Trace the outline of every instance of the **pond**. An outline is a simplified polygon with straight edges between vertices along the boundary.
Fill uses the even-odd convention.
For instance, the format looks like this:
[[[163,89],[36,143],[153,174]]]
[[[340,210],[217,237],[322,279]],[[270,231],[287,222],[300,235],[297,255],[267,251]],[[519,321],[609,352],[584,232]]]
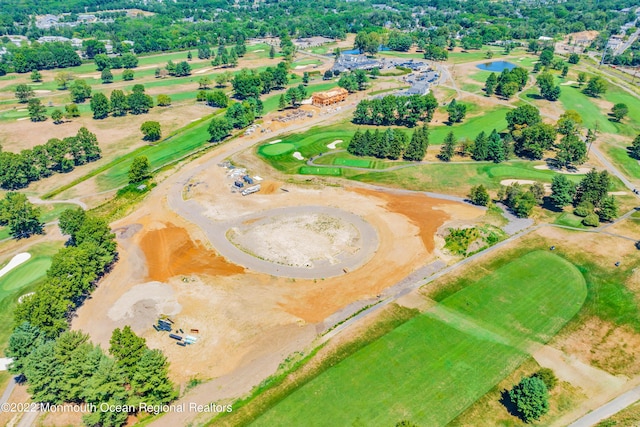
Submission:
[[[487,71],[496,72],[501,72],[506,69],[511,70],[518,66],[508,61],[494,61],[486,63],[477,65],[477,68]]]

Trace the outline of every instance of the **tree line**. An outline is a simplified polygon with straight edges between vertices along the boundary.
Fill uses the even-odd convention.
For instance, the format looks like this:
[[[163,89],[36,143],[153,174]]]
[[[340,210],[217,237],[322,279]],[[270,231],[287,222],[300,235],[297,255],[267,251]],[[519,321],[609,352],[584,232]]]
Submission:
[[[52,138],[42,145],[38,145],[30,149],[23,150],[19,153],[5,152],[0,152],[0,187],[7,190],[13,190],[26,187],[32,182],[48,177],[55,173],[65,173],[72,170],[77,166],[97,160],[101,157],[101,150],[95,135],[83,127],[78,130],[76,135],[62,139]]]
[[[429,134],[427,126],[423,126],[415,129],[410,140],[402,130],[388,128],[385,132],[381,132],[377,129],[372,132],[368,129],[364,132],[356,130],[347,147],[347,150],[350,154],[358,156],[370,156],[383,159],[384,158],[395,160],[401,157],[405,160],[412,161],[421,161],[424,157],[429,144]]]
[[[246,127],[253,123],[255,119],[263,114],[264,108],[261,100],[258,98],[246,98],[243,102],[235,102],[230,105],[225,112],[224,116],[217,116],[212,119],[208,127],[208,131],[211,142],[220,142],[229,135],[233,129],[241,129]]]
[[[153,98],[149,95],[145,94],[145,87],[141,84],[135,84],[132,89],[132,93],[126,94],[121,90],[113,90],[109,98],[103,93],[99,92],[93,95],[91,99],[90,106],[94,119],[105,119],[110,113],[115,117],[120,117],[124,116],[128,113],[136,115],[148,113],[150,109],[154,106]],[[172,99],[166,95],[158,95],[158,105],[165,106],[170,105]]]
[[[257,72],[254,70],[243,69],[232,78],[231,82],[234,92],[235,97],[241,100],[252,97],[257,98],[262,94],[270,93],[272,90],[285,88],[288,83],[288,68],[286,63],[282,62],[275,67],[267,67],[263,72]]]
[[[411,127],[415,126],[419,121],[430,122],[437,107],[438,103],[432,93],[425,95],[417,95],[403,96],[387,95],[381,99],[363,100],[359,102],[353,116],[353,122],[357,124],[363,124],[383,126],[395,125]]]
[[[491,96],[494,94],[508,99],[514,96],[518,92],[524,89],[528,79],[529,73],[525,68],[517,67],[511,70],[505,69],[498,75],[492,72],[487,78],[484,89],[486,96]]]

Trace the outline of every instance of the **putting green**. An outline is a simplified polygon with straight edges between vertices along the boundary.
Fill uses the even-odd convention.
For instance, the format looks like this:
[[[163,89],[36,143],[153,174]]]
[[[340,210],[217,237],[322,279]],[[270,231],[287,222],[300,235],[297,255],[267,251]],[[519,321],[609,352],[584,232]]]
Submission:
[[[295,145],[291,143],[275,143],[277,144],[264,145],[259,149],[262,154],[266,156],[275,156],[287,153],[295,149]]]
[[[0,288],[5,294],[20,288],[25,287],[31,284],[45,276],[47,270],[51,264],[51,257],[38,257],[29,260],[13,269],[0,279]]]

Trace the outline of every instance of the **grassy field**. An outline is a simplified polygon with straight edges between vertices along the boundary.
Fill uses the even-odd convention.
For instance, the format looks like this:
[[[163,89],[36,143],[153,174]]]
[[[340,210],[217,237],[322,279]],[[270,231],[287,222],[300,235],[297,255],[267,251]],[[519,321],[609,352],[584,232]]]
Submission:
[[[445,299],[438,305],[394,330],[323,373],[288,396],[257,420],[253,425],[300,425],[299,408],[305,407],[305,425],[333,425],[392,425],[402,419],[407,419],[419,425],[444,425],[454,418],[520,365],[528,356],[522,348],[529,339],[544,342],[554,335],[580,308],[586,294],[585,282],[579,271],[563,258],[545,251],[534,251],[506,265]]]
[[[607,115],[602,113],[600,109],[587,95],[583,94],[581,90],[573,86],[562,86],[560,100],[564,109],[567,110],[571,109],[579,112],[583,119],[583,125],[587,128],[594,129],[597,125],[602,133],[618,133],[618,128],[615,123],[610,121]]]
[[[19,297],[24,294],[33,290],[37,284],[44,278],[47,270],[51,263],[51,258],[62,246],[62,242],[56,242],[52,243],[43,243],[31,247],[27,250],[32,256],[29,260],[15,268],[5,275],[0,278],[0,321],[5,327],[0,329],[0,349],[5,349],[11,330],[11,326],[13,319],[13,312]],[[5,265],[10,259],[6,259],[1,265]]]
[[[633,178],[640,179],[640,165],[639,161],[629,156],[627,149],[615,144],[604,142],[598,145],[606,154],[607,156],[614,164],[618,168],[627,176]]]
[[[550,183],[554,175],[552,171],[535,169],[532,162],[507,162],[499,164],[468,162],[470,163],[446,164],[433,164],[423,165],[386,172],[365,172],[349,170],[344,172],[345,176],[358,181],[377,183],[391,186],[419,191],[428,191],[441,192],[449,194],[466,195],[472,186],[482,184],[490,190],[498,190],[503,179],[524,179]],[[582,177],[578,175],[570,175],[568,178],[576,182]]]
[[[443,124],[435,124],[431,123],[429,130],[430,131],[429,138],[430,144],[434,145],[441,144],[444,140],[447,134],[452,131],[457,139],[467,138],[473,140],[482,130],[489,134],[494,128],[499,132],[507,129],[507,123],[505,117],[510,108],[504,107],[498,107],[484,112],[480,115],[473,117],[467,118],[461,123],[455,124],[451,126],[447,126]]]

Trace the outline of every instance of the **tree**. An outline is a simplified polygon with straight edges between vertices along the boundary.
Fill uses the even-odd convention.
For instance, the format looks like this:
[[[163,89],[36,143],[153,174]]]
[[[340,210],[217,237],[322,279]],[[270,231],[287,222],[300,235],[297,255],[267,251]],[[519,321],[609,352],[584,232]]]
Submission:
[[[35,207],[28,200],[24,194],[15,192],[9,192],[5,194],[4,199],[0,200],[0,225],[7,226],[12,237],[18,239],[27,238],[35,234],[44,234],[44,224],[39,221],[40,209]]]
[[[160,106],[167,106],[171,105],[171,97],[165,94],[159,94],[157,98],[157,105]]]
[[[144,136],[143,140],[152,141],[158,141],[161,137],[161,132],[160,123],[156,121],[146,121],[142,124],[140,129]]]
[[[403,159],[410,161],[422,161],[426,153],[429,144],[428,129],[426,125],[425,125],[420,128],[417,128],[414,132],[403,154]]]
[[[51,117],[54,123],[55,124],[59,124],[63,122],[63,114],[62,110],[58,109],[56,109],[51,113]]]
[[[602,221],[610,221],[618,217],[618,204],[614,196],[612,195],[604,198],[601,203],[599,208],[597,211],[598,218]]]
[[[41,73],[37,70],[33,70],[30,75],[30,79],[34,82],[40,82],[42,81],[42,77]]]
[[[553,75],[547,72],[545,72],[538,75],[536,79],[537,84],[540,89],[540,95],[545,99],[551,101],[555,101],[559,99],[560,93],[561,91],[559,86],[554,84],[554,79]]]
[[[537,201],[534,193],[531,190],[524,192],[517,196],[511,208],[518,217],[524,218],[529,217]]]
[[[303,73],[302,81],[304,85],[307,85],[309,83],[310,79],[308,71]]]
[[[178,392],[168,377],[168,363],[166,358],[160,350],[152,350],[144,348],[140,355],[136,355],[135,359],[136,363],[133,367],[133,373],[130,377],[130,381],[133,394],[133,403],[144,402],[148,405],[163,405],[169,403],[178,396]]]
[[[589,81],[586,88],[582,91],[586,94],[592,97],[598,97],[606,92],[607,88],[606,82],[602,77],[598,76],[593,76]]]
[[[81,116],[78,107],[75,103],[72,103],[70,104],[65,105],[65,117],[68,119]]]
[[[136,370],[135,367],[140,360],[143,354],[147,348],[145,339],[136,335],[129,326],[125,326],[123,329],[117,328],[113,331],[111,335],[109,352],[115,359],[118,366],[124,371],[127,376],[128,380],[131,380]]]
[[[101,79],[103,84],[113,83],[113,75],[110,69],[111,68],[104,68],[101,73]]]
[[[506,115],[506,119],[508,124],[509,130],[513,133],[526,127],[535,125],[541,121],[540,111],[534,106],[526,104],[510,111]]]
[[[329,69],[325,71],[323,75],[323,80],[331,80],[333,77],[333,72]]]
[[[121,426],[125,424],[129,415],[127,411],[105,411],[99,410],[101,404],[124,407],[129,401],[130,397],[130,393],[125,386],[126,377],[122,369],[117,365],[115,360],[103,355],[99,360],[97,368],[95,372],[87,382],[85,386],[85,393],[84,398],[86,403],[94,405],[97,411],[83,416],[83,421],[86,425],[95,426],[113,426],[111,427]]]
[[[545,189],[543,184],[539,182],[536,181],[531,185],[530,190],[534,197],[537,203],[540,204],[542,203],[544,195],[545,195]]]
[[[474,143],[472,154],[472,159],[479,161],[485,161],[488,157],[488,140],[485,132],[481,131],[476,137]]]
[[[544,67],[551,65],[552,62],[554,58],[554,51],[553,47],[545,47],[541,52],[539,56],[539,61]]]
[[[577,79],[579,86],[582,86],[587,80],[587,74],[584,72],[579,72],[578,75]]]
[[[631,148],[630,146],[629,148],[629,152],[630,156],[636,159],[640,160],[640,133],[632,142]]]
[[[74,81],[70,88],[71,96],[73,103],[81,103],[91,96],[91,87],[87,84],[85,80],[78,79]]]
[[[498,133],[494,128],[492,132],[488,138],[487,147],[487,155],[486,159],[491,160],[495,163],[499,163],[507,160],[508,154],[507,146]]]
[[[560,117],[556,124],[557,132],[563,135],[576,134],[578,131],[578,125],[582,124],[583,120],[579,113],[574,110],[566,110]]]
[[[564,65],[562,69],[561,76],[562,78],[566,78],[567,75],[569,70],[569,66],[568,65]]]
[[[552,192],[550,197],[552,201],[557,207],[562,208],[572,203],[576,192],[576,187],[564,174],[555,174],[552,180],[551,189]]]
[[[616,103],[612,108],[611,114],[615,119],[619,123],[627,114],[629,110],[626,104],[622,103]]]
[[[490,96],[495,93],[495,89],[497,85],[497,79],[496,74],[492,72],[488,77],[485,83],[485,88],[484,88],[486,96]]]
[[[147,95],[143,92],[133,90],[135,91],[127,96],[127,104],[131,113],[135,115],[148,113],[149,109],[153,106],[153,100],[151,96]]]
[[[445,139],[440,152],[439,157],[442,161],[449,162],[452,158],[454,154],[457,141],[453,133],[454,132],[449,132]]]
[[[132,184],[136,184],[150,178],[150,162],[146,156],[138,156],[134,158],[128,173],[129,183]]]
[[[490,197],[486,189],[483,185],[479,185],[471,188],[469,198],[473,204],[481,206],[487,206],[490,201]]]
[[[134,71],[129,69],[125,69],[122,74],[123,80],[126,81],[130,81],[134,80]]]
[[[178,63],[175,68],[175,75],[179,77],[183,76],[187,76],[191,74],[191,66],[185,61],[181,61],[183,62]]]
[[[80,207],[74,209],[70,208],[65,210],[60,214],[59,221],[58,225],[62,234],[70,236],[72,245],[75,245],[73,238],[82,226],[87,216],[86,212]]]
[[[466,115],[467,106],[464,104],[456,102],[455,97],[448,106],[447,111],[449,115],[448,119],[450,123],[458,123],[462,121]]]
[[[107,117],[111,108],[108,98],[102,93],[97,93],[93,95],[90,103],[90,107],[93,113],[93,119],[103,119]]]
[[[39,346],[43,343],[44,339],[40,330],[27,322],[23,322],[15,328],[9,338],[8,346],[5,352],[7,357],[14,359],[9,367],[9,371],[14,374],[23,374],[29,355]]]
[[[199,89],[208,90],[211,84],[212,83],[210,78],[206,76],[202,76],[198,81],[199,87]]]
[[[571,64],[578,64],[578,63],[580,59],[579,55],[575,53],[571,53],[569,56],[568,62]]]
[[[586,144],[575,134],[568,134],[562,138],[558,146],[558,150],[556,156],[556,161],[564,167],[568,167],[572,164],[578,165],[586,162],[587,150]]]
[[[588,172],[578,185],[575,200],[576,205],[579,205],[583,202],[587,202],[591,204],[595,207],[598,207],[604,198],[607,197],[610,185],[610,177],[607,171],[597,172],[594,168]]]
[[[276,46],[271,45],[269,52],[269,57],[272,59],[274,59],[276,54],[275,47]]]
[[[67,89],[67,86],[68,82],[73,80],[73,76],[71,72],[60,71],[62,72],[58,72],[54,78],[54,80],[58,86],[59,89],[63,90]]]
[[[598,215],[595,213],[591,212],[586,215],[582,221],[583,224],[587,226],[595,227],[599,226],[600,223]]]
[[[136,68],[138,64],[138,59],[134,54],[130,53],[124,53],[121,58],[122,60],[122,64],[125,69],[129,69]]]
[[[28,111],[31,122],[36,122],[45,121],[47,118],[46,113],[46,109],[41,103],[40,99],[36,98],[33,98],[28,100]]]
[[[215,90],[215,91],[207,93],[205,100],[208,105],[213,107],[224,108],[228,107],[230,100],[226,93],[221,90]]]
[[[543,123],[538,123],[534,125],[524,128],[516,139],[515,145],[515,149],[518,155],[532,159],[541,159],[545,151],[550,149],[552,147],[556,137],[556,129],[551,125]]]
[[[539,377],[524,377],[515,387],[508,392],[509,396],[512,403],[515,404],[521,418],[526,422],[530,422],[538,419],[549,411],[549,396],[547,388],[544,382]]]
[[[114,90],[111,92],[110,99],[111,111],[112,115],[116,117],[125,116],[127,113],[128,108],[127,99],[123,91],[121,90]]]
[[[286,108],[287,104],[284,94],[281,94],[279,98],[278,109],[280,111],[284,110]]]
[[[233,128],[232,124],[224,117],[214,117],[211,121],[208,127],[208,131],[210,135],[210,141],[214,142],[218,142],[224,139],[228,135]]]
[[[32,98],[36,95],[35,94],[31,87],[26,84],[18,84],[20,85],[16,86],[15,95],[19,102],[22,103],[26,103]]]

